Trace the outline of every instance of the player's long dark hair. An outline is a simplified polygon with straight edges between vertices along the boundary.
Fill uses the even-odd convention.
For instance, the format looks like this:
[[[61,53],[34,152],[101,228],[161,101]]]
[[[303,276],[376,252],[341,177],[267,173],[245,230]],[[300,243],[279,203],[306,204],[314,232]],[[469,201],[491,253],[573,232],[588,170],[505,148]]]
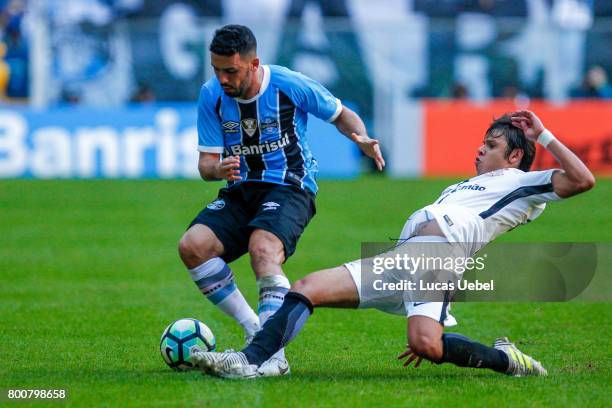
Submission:
[[[230,56],[238,53],[242,56],[256,51],[257,45],[256,39],[253,33],[248,27],[241,25],[228,25],[216,30],[212,41],[209,48],[210,51],[215,54],[225,56]]]
[[[521,149],[524,153],[518,168],[526,172],[529,171],[535,158],[536,147],[534,142],[528,140],[522,130],[512,125],[510,114],[504,114],[504,115],[494,120],[491,124],[486,133],[486,136],[495,137],[501,135],[505,137],[507,144],[507,148],[505,154],[505,158],[508,158],[514,149]]]

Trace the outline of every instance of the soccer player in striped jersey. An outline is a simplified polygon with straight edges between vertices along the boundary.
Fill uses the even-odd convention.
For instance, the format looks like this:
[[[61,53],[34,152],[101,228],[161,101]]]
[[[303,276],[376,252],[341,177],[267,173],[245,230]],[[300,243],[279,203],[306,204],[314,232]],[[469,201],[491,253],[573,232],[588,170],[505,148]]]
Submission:
[[[211,62],[216,75],[202,86],[199,97],[197,126],[198,132],[199,170],[203,180],[227,180],[227,185],[195,218],[179,243],[179,253],[195,284],[208,299],[242,326],[248,343],[261,326],[281,305],[290,285],[280,266],[294,253],[298,239],[315,213],[317,163],[310,150],[306,134],[308,113],[333,124],[339,131],[351,140],[382,169],[385,164],[377,141],[369,137],[364,124],[358,115],[346,107],[319,83],[299,73],[280,66],[260,64],[256,50],[256,39],[248,27],[237,25],[227,25],[216,31],[210,46]],[[252,310],[235,284],[233,274],[228,264],[248,252],[259,291],[258,316]],[[284,375],[290,371],[282,349],[259,367],[260,374],[266,376]]]
[[[569,149],[546,129],[536,115],[529,111],[518,111],[495,120],[489,128],[475,160],[477,176],[448,187],[435,202],[413,213],[404,226],[400,238],[408,243],[434,242],[448,252],[454,251],[453,243],[468,244],[464,249],[470,257],[483,246],[501,234],[541,216],[547,202],[569,197],[585,192],[594,186],[595,179],[585,164]],[[506,338],[500,338],[490,347],[456,333],[444,333],[444,327],[456,325],[456,321],[449,313],[449,303],[447,297],[441,302],[417,302],[401,290],[394,293],[375,291],[362,268],[369,258],[313,273],[294,283],[282,306],[255,337],[251,344],[240,352],[210,353],[195,351],[192,355],[199,366],[209,373],[229,378],[257,378],[257,367],[279,348],[283,347],[297,335],[316,307],[376,308],[383,311],[408,316],[408,348],[397,358],[406,359],[405,366],[414,362],[417,367],[424,358],[436,363],[451,363],[461,367],[486,368],[513,376],[548,375],[540,363],[522,352]],[[554,155],[561,169],[529,172],[535,156],[536,141]]]

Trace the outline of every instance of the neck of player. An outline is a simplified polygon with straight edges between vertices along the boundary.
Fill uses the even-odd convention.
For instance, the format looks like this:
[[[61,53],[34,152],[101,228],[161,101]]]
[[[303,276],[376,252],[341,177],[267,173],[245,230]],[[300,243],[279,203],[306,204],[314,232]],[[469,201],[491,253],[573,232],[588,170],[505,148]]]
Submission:
[[[248,100],[252,98],[258,94],[261,88],[263,82],[263,78],[264,74],[263,68],[260,64],[258,67],[250,87],[247,90],[247,91],[242,99]]]

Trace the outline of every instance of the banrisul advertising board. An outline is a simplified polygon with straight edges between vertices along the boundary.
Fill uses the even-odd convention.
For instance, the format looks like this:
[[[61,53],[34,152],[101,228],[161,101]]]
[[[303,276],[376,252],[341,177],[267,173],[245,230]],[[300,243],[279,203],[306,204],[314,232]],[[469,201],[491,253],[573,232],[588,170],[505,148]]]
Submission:
[[[164,107],[109,109],[68,108],[41,111],[12,109],[0,109],[0,177],[7,178],[29,177],[36,178],[135,178],[160,177],[164,178],[197,177],[197,138],[195,110],[191,105]]]

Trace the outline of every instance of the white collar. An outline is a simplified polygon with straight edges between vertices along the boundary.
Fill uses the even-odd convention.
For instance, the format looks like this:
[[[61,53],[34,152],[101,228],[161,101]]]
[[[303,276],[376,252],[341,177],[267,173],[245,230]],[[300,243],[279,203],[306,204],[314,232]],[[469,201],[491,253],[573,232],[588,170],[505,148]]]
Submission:
[[[517,168],[511,167],[513,168],[502,168],[490,171],[491,172],[484,173],[471,178],[470,180],[482,177],[486,177],[497,176],[502,175],[507,172],[519,173],[523,173],[525,172]]]
[[[268,65],[262,65],[263,71],[263,77],[259,92],[254,96],[251,98],[247,100],[239,98],[234,98],[237,102],[242,103],[249,103],[254,101],[262,95],[266,90],[269,84],[270,80],[270,69]]]

